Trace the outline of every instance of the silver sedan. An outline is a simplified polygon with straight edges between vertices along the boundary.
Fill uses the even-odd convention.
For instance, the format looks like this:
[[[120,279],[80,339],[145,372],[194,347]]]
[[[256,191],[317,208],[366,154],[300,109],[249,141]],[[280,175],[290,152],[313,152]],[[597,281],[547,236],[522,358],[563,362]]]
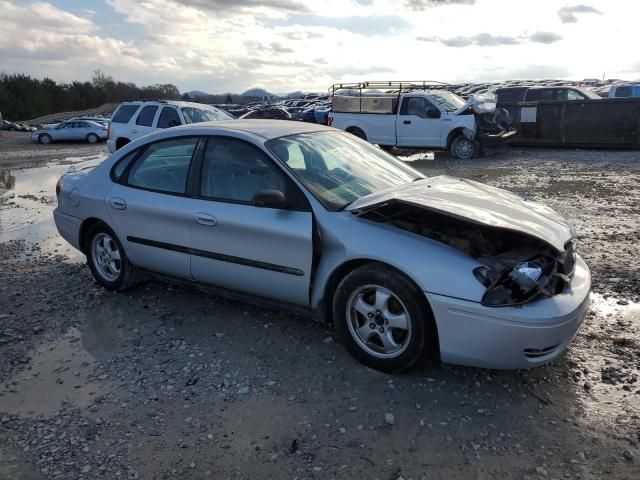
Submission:
[[[106,125],[94,121],[86,120],[73,120],[64,122],[54,126],[50,126],[33,132],[31,137],[32,141],[44,144],[48,144],[59,141],[83,141],[94,144],[107,139],[108,133],[108,129]]]
[[[428,178],[374,146],[344,132],[318,125],[272,120],[237,120],[184,126],[152,133],[129,144],[92,169],[67,173],[58,181],[55,220],[60,235],[85,254],[96,281],[109,290],[121,291],[134,287],[142,272],[195,285],[202,290],[307,313],[332,324],[342,344],[365,365],[385,371],[404,371],[426,356],[453,363],[492,368],[526,368],[549,362],[563,352],[579,329],[588,307],[591,277],[586,264],[573,250],[574,230],[550,208],[474,181],[442,176]]]

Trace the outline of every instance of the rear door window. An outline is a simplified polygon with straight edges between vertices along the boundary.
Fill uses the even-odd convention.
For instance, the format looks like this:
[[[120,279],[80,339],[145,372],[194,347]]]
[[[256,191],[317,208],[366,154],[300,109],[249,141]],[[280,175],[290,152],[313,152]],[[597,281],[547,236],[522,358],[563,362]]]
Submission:
[[[630,97],[631,95],[631,87],[629,86],[620,86],[622,87],[617,87],[615,93],[615,97]]]
[[[121,105],[118,109],[113,116],[111,120],[112,123],[128,123],[134,114],[138,109],[140,105],[134,105],[128,104],[130,105]]]
[[[162,110],[158,119],[157,128],[168,128],[176,126],[183,124],[182,123],[178,114],[175,108],[165,106]]]
[[[556,91],[551,89],[531,89],[527,91],[526,98],[527,101],[551,101],[556,100]]]
[[[162,141],[149,145],[142,155],[134,163],[128,175],[128,185],[145,189],[168,193],[185,194],[187,177],[193,153],[198,142],[198,138],[181,138]]]
[[[515,103],[523,100],[524,94],[523,96],[524,91],[521,89],[506,89],[497,91],[497,101],[501,103]]]
[[[153,120],[155,116],[156,112],[158,108],[157,106],[145,106],[140,112],[136,120],[136,124],[142,126],[152,126]]]

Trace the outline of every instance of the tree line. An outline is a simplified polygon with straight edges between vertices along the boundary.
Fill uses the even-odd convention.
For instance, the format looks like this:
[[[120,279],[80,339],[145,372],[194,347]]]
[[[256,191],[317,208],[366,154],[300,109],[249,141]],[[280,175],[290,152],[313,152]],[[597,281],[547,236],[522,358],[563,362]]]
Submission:
[[[8,75],[0,73],[0,112],[5,120],[24,121],[51,114],[95,108],[107,103],[116,103],[128,100],[156,99],[183,100],[211,104],[244,104],[255,101],[261,101],[259,97],[226,94],[220,95],[203,95],[194,99],[186,94],[181,95],[179,90],[174,84],[158,84],[140,87],[130,82],[115,81],[111,76],[105,75],[100,69],[93,72],[91,81],[64,83],[59,83],[49,78],[39,79],[23,74]]]
[[[97,107],[106,103],[113,103],[129,100],[158,98],[175,100],[182,98],[178,89],[174,84],[162,84],[140,87],[133,83],[117,81],[98,70],[93,72],[92,80],[83,82],[59,83],[49,78],[39,79],[23,74],[0,74],[0,111],[5,119],[20,121],[54,113],[83,110]]]

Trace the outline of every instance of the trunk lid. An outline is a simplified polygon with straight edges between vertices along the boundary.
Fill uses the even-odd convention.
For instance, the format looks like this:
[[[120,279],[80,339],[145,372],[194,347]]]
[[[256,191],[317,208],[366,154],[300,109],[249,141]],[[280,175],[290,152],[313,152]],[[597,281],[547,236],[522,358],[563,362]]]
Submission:
[[[391,202],[402,202],[484,225],[521,232],[541,240],[549,244],[559,252],[563,251],[567,242],[577,235],[565,219],[549,207],[520,197],[507,191],[470,180],[444,176],[435,176],[368,195],[350,204],[346,209],[358,215]]]

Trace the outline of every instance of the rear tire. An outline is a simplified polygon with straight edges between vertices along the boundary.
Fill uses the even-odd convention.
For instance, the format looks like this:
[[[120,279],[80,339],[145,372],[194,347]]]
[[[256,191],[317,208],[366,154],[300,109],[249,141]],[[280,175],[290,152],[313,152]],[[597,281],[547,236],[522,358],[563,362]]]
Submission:
[[[94,144],[98,143],[99,139],[99,138],[96,134],[92,133],[91,133],[87,135],[86,139],[89,144]]]
[[[89,267],[96,281],[106,289],[114,291],[124,291],[134,287],[138,281],[138,271],[128,260],[125,251],[116,235],[106,224],[100,222],[91,226],[87,233],[85,243],[85,250]]]
[[[340,282],[333,300],[333,318],[337,337],[349,352],[362,363],[372,368],[386,372],[397,372],[410,369],[427,353],[437,354],[437,331],[431,310],[423,293],[406,276],[395,270],[379,264],[368,264],[352,271]]]
[[[52,137],[48,134],[40,134],[38,137],[38,142],[41,144],[45,144],[45,145],[53,143],[52,142]]]
[[[359,138],[366,141],[367,139],[366,135],[360,128],[354,127],[352,127],[346,130],[346,131]]]

